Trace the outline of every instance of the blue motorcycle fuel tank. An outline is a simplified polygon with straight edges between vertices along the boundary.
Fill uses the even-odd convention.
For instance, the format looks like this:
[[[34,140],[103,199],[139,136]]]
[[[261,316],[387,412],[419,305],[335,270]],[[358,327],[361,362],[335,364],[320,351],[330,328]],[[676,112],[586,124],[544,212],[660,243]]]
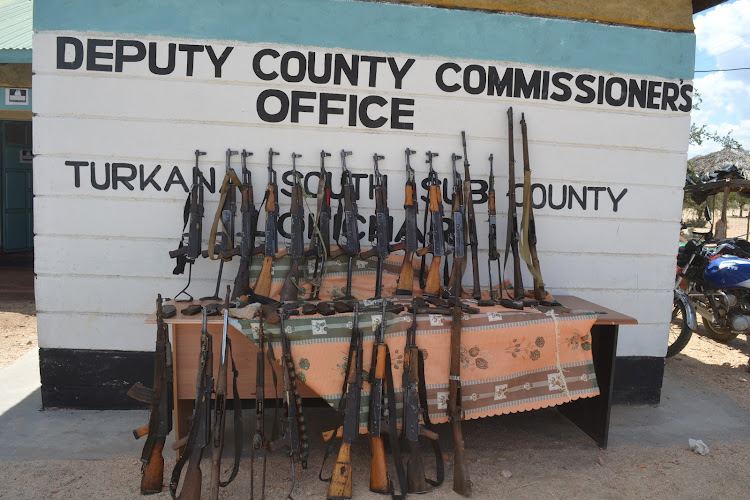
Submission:
[[[731,256],[719,256],[709,262],[705,272],[705,281],[711,287],[716,289],[729,288],[750,288],[750,260]]]

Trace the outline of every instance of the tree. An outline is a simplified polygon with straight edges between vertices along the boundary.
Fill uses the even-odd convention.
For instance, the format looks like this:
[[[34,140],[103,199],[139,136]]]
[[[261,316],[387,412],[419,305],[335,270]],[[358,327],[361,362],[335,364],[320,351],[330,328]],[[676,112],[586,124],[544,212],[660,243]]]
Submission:
[[[704,141],[714,141],[722,145],[726,149],[742,149],[742,144],[731,136],[732,130],[723,136],[707,130],[707,125],[702,125],[698,126],[694,123],[691,123],[690,128],[689,144],[702,145]],[[700,104],[702,100],[700,93],[696,90],[694,96],[692,109],[696,110],[700,109]]]

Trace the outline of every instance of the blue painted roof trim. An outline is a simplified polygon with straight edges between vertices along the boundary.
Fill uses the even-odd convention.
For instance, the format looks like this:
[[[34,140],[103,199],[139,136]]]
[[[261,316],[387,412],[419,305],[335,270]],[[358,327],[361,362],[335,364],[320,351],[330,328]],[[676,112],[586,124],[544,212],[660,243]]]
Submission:
[[[0,63],[32,63],[32,49],[0,49]]]
[[[224,0],[219,4],[202,0],[184,0],[178,3],[147,0],[136,2],[92,2],[88,0],[36,0],[34,6],[34,29],[38,31],[69,31],[226,40],[260,43],[272,43],[452,58],[504,61],[581,70],[585,69],[671,78],[693,79],[695,44],[694,34],[670,32],[589,22],[409,5],[345,0]]]

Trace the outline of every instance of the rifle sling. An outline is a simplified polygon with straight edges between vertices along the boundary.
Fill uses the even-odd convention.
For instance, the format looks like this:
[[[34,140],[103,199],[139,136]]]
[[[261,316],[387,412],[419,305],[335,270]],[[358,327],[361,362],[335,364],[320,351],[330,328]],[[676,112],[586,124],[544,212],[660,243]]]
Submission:
[[[423,409],[424,427],[428,430],[436,432],[436,430],[430,419],[427,398],[425,376],[424,354],[422,350],[418,350],[418,377],[421,382],[418,386],[419,405]],[[431,485],[436,487],[442,484],[444,480],[444,464],[442,451],[438,440],[430,440],[434,453],[436,464],[436,479],[434,480],[425,477],[426,482]]]
[[[390,351],[386,343],[386,356],[385,360],[386,366],[386,389],[388,401],[388,412],[389,438],[399,486],[400,494],[396,496],[392,482],[389,478],[391,496],[393,500],[401,500],[405,498],[407,493],[407,485],[406,476],[401,457],[401,449],[399,441],[397,426],[395,388],[394,387]]]
[[[229,235],[221,219],[222,212],[228,191],[232,182],[237,186],[241,186],[242,183],[233,171],[229,171],[225,174],[220,191],[221,195],[210,233],[208,251],[208,255],[211,260],[216,260],[220,258],[224,260],[223,254],[215,255],[215,244],[219,221],[222,222],[222,231],[230,240],[233,235]]]
[[[235,454],[233,468],[229,478],[225,481],[220,481],[220,486],[225,487],[233,481],[237,475],[239,470],[241,456],[243,445],[242,420],[242,416],[241,399],[238,393],[238,388],[237,384],[238,374],[232,351],[231,341],[228,337],[226,340],[232,367],[233,377],[233,413],[234,435],[234,444]]]
[[[182,235],[178,246],[178,250],[184,247],[185,229],[188,227],[191,202],[192,191],[189,191],[186,200],[183,211],[183,216],[184,224],[181,233]],[[179,255],[176,259],[176,264],[173,270],[173,275],[179,275],[183,274],[188,258],[184,255]]]

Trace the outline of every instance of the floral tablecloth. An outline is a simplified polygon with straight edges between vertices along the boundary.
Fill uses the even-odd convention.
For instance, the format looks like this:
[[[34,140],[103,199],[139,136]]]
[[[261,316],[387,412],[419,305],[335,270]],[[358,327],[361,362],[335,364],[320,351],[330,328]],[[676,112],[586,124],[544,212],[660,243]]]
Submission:
[[[496,307],[480,308],[480,314],[465,314],[462,321],[461,356],[462,405],[467,420],[558,405],[580,398],[597,396],[599,391],[592,359],[590,330],[596,319],[596,314],[562,314],[544,313],[527,309],[522,312]],[[331,316],[296,316],[285,321],[285,328],[290,341],[299,379],[337,409],[347,365],[347,356],[354,316],[350,313]],[[450,359],[451,316],[419,315],[416,343],[425,356],[425,375],[430,418],[436,423],[447,422],[448,382]],[[402,407],[402,365],[406,331],[412,320],[411,314],[405,311],[398,315],[387,313],[385,341],[391,351],[399,420]],[[360,313],[359,325],[364,334],[364,370],[369,371],[372,354],[373,330],[382,315],[378,312]],[[257,342],[258,320],[232,320],[249,339]],[[279,323],[265,326],[265,331],[272,344],[276,358],[280,357]],[[366,426],[369,401],[369,383],[363,385],[360,428]]]

